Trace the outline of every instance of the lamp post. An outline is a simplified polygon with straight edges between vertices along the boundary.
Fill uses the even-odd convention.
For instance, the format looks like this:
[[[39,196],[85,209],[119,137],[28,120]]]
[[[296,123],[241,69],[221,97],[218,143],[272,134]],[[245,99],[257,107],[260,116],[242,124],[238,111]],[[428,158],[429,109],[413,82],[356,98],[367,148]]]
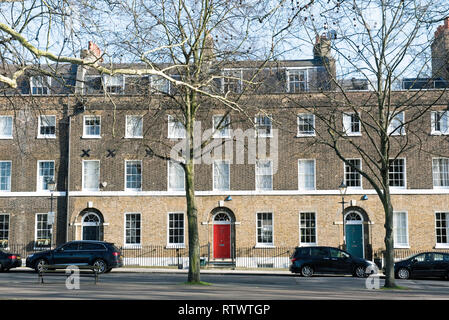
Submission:
[[[56,184],[54,180],[50,178],[51,179],[47,180],[47,187],[50,192],[51,197],[50,198],[50,210],[49,214],[51,215],[51,219],[50,219],[52,223],[51,231],[50,247],[54,246],[53,245],[53,241],[55,218],[55,214],[53,211],[53,193],[56,187]]]
[[[344,213],[345,204],[344,197],[346,193],[347,189],[347,187],[343,180],[342,182],[338,188],[339,188],[340,194],[342,197],[342,201],[340,202],[338,202],[342,204],[342,210],[343,228],[343,250],[346,250],[346,246],[345,231],[345,211]]]

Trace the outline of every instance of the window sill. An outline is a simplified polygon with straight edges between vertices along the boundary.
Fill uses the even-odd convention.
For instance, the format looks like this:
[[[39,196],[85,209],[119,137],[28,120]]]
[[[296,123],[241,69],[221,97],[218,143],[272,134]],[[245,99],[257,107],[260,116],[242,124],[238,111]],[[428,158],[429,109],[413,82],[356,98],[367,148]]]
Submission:
[[[300,243],[299,247],[314,247],[318,245],[317,243]]]
[[[434,248],[437,249],[449,249],[449,243],[447,244],[436,244]]]
[[[0,136],[0,140],[11,140],[14,138],[11,136]]]
[[[446,132],[431,132],[430,135],[437,136],[445,136],[449,135],[449,132],[445,133]]]
[[[125,244],[123,247],[123,249],[141,249],[142,247],[142,245],[140,244]]]
[[[180,245],[182,244],[178,245],[168,245],[164,248],[169,249],[184,249],[186,248],[185,244]]]
[[[317,135],[315,134],[297,134],[296,137],[299,138],[310,137],[314,137]]]
[[[363,135],[360,133],[348,133],[344,136],[351,137],[360,137]]]
[[[35,138],[40,139],[56,139],[56,135],[39,135]]]
[[[128,139],[143,139],[143,136],[126,136],[123,138]]]
[[[396,245],[395,244],[394,249],[410,249],[410,246],[408,245]]]
[[[272,244],[256,244],[254,248],[258,249],[261,248],[275,248],[277,247]]]
[[[101,139],[101,136],[86,136],[84,135],[80,138],[83,139]]]

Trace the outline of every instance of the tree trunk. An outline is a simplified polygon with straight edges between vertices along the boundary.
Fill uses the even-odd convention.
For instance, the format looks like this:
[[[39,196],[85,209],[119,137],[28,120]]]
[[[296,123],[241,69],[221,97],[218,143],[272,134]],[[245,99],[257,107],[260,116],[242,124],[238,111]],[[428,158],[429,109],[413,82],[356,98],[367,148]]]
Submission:
[[[385,223],[385,237],[384,241],[386,249],[385,260],[385,287],[391,288],[396,286],[395,282],[394,267],[394,249],[393,226],[393,207],[391,203],[391,199],[390,195],[389,190],[384,190],[385,194],[384,199]]]
[[[189,265],[188,282],[194,283],[200,281],[200,250],[198,230],[197,209],[194,191],[195,191],[194,176],[194,165],[193,161],[188,161],[185,168],[186,180],[186,192],[187,208],[188,226],[189,248]]]

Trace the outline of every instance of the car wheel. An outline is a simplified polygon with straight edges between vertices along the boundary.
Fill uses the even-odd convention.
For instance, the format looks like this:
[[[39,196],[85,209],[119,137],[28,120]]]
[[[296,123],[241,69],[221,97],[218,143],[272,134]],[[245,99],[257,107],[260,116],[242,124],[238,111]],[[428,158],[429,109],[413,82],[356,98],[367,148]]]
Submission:
[[[305,277],[309,277],[313,276],[314,272],[313,268],[310,266],[306,265],[301,268],[301,275]]]
[[[107,265],[105,261],[101,259],[99,259],[94,262],[93,266],[96,267],[97,272],[100,273],[105,273],[107,269]]]
[[[365,271],[365,268],[362,266],[357,266],[355,270],[354,271],[354,275],[359,278],[363,278],[367,277],[367,275]]]
[[[47,269],[46,265],[48,265],[48,262],[44,259],[40,259],[36,262],[35,267],[36,272],[43,272],[47,271]]]
[[[410,271],[406,268],[400,268],[397,273],[398,278],[401,279],[409,279],[410,277]]]

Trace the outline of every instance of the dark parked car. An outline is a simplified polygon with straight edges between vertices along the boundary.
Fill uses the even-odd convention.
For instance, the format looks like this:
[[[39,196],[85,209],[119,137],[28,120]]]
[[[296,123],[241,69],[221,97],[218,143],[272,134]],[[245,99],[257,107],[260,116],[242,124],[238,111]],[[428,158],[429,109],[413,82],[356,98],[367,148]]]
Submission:
[[[123,266],[123,259],[120,250],[112,243],[97,241],[71,241],[60,246],[56,249],[35,253],[27,257],[26,262],[26,266],[34,269],[38,272],[47,265],[55,266],[55,268],[64,268],[70,265],[82,265],[97,266],[99,273],[109,272],[113,268]]]
[[[9,269],[22,266],[22,262],[21,257],[19,254],[10,253],[0,249],[0,272],[4,271],[8,271]]]
[[[290,271],[294,273],[300,273],[302,276],[309,277],[316,273],[326,273],[349,274],[358,277],[365,277],[374,272],[377,272],[377,267],[373,262],[353,256],[347,252],[336,248],[328,247],[297,247],[294,254],[291,257],[291,262]]]
[[[424,253],[416,254],[404,260],[395,263],[394,266],[395,277],[402,279],[406,279],[414,277],[434,277],[449,278],[449,254],[445,253],[435,252],[426,252]]]

